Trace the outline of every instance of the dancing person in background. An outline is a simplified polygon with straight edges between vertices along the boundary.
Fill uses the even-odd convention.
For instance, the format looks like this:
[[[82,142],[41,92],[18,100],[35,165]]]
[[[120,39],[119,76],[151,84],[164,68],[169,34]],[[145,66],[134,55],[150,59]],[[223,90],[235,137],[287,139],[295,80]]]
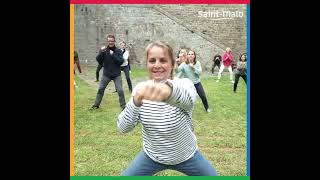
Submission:
[[[246,58],[247,60],[246,55],[246,53],[242,53],[244,54],[240,55],[239,60],[237,64],[237,67],[235,71],[235,78],[234,89],[234,93],[236,93],[237,87],[239,80],[239,79],[241,76],[246,84],[247,76],[247,69]]]
[[[111,80],[113,80],[115,84],[116,89],[118,93],[120,106],[123,110],[125,107],[125,98],[122,86],[122,83],[120,67],[123,62],[123,55],[122,51],[115,46],[115,39],[114,35],[108,35],[107,38],[107,47],[102,47],[96,58],[99,64],[103,64],[103,74],[98,90],[95,101],[90,110],[94,110],[99,108],[101,102],[104,95],[104,92],[107,86]]]
[[[234,83],[233,76],[233,74],[231,64],[234,59],[233,55],[231,54],[231,50],[228,46],[226,49],[226,51],[223,56],[223,60],[219,71],[218,74],[218,80],[215,82],[219,82],[219,81],[221,77],[221,73],[223,72],[224,68],[227,68],[230,74],[230,80],[233,84]]]

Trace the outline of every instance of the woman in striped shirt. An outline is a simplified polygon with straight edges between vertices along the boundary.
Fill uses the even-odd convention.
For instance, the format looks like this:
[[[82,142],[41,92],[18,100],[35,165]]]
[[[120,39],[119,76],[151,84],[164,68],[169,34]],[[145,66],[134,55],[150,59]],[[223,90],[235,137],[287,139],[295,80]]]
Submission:
[[[146,52],[147,68],[150,80],[140,83],[133,89],[132,96],[125,108],[118,117],[117,125],[120,132],[125,133],[130,132],[138,123],[142,123],[143,148],[127,168],[122,174],[124,176],[149,176],[166,169],[170,169],[178,171],[190,176],[216,176],[217,174],[212,165],[202,155],[198,149],[196,136],[193,132],[192,119],[192,113],[195,103],[197,94],[193,83],[188,79],[173,78],[173,69],[175,61],[173,57],[173,50],[168,44],[161,42],[157,42],[147,45]]]

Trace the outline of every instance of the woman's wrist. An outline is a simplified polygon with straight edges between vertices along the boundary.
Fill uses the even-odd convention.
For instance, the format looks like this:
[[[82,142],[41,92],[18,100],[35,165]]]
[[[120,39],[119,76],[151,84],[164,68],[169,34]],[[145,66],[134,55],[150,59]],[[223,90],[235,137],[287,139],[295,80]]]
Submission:
[[[168,93],[167,92],[168,96],[166,98],[166,102],[170,97],[171,95],[173,90],[173,86],[171,82],[167,80],[165,83],[167,86],[168,88],[169,86]]]
[[[133,102],[135,106],[140,107],[142,106],[142,101],[140,101],[138,96],[134,96],[133,98]]]

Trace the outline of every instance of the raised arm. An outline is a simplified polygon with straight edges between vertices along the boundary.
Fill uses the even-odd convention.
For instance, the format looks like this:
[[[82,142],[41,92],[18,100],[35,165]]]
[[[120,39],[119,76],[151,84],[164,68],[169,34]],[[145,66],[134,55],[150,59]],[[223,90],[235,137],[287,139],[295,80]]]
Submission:
[[[99,52],[96,58],[97,62],[101,65],[103,64],[104,54],[104,52],[103,51],[99,51]]]
[[[172,91],[170,96],[167,100],[166,102],[171,105],[188,111],[193,110],[194,106],[196,102],[197,94],[196,90],[192,81],[186,78],[182,78],[184,79],[174,80],[168,80],[168,82],[172,84]]]
[[[199,77],[201,75],[202,71],[202,69],[200,61],[196,61],[198,62],[194,65],[194,69],[195,75],[196,73]]]
[[[229,57],[228,53],[225,53],[223,57],[223,61],[227,61],[229,58]]]
[[[127,102],[126,108],[122,111],[118,117],[117,124],[118,129],[121,133],[125,133],[129,132],[135,128],[139,121],[139,115],[140,107],[138,107],[134,104],[133,99],[132,97],[128,103]]]
[[[120,65],[124,62],[123,55],[122,51],[120,49],[116,49],[112,56],[115,58],[113,58],[116,63],[116,64]]]
[[[184,62],[181,63],[181,64],[176,67],[175,72],[177,73],[183,71],[184,67],[185,65],[186,67],[186,63]]]
[[[181,79],[177,79],[172,80],[168,80],[165,82],[156,83],[151,80],[141,83],[135,92],[131,93],[134,95],[133,100],[135,106],[139,107],[143,105],[144,100],[159,102],[165,102],[173,106],[189,111],[193,109],[195,104],[197,95],[196,90],[192,81],[186,78]]]

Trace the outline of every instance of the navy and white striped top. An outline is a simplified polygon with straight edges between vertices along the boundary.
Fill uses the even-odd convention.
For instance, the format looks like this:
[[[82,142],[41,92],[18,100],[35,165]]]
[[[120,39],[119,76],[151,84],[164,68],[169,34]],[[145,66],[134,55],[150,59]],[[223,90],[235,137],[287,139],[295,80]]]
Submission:
[[[193,133],[192,116],[192,111],[196,102],[197,94],[194,85],[190,80],[185,78],[183,79],[176,78],[175,80],[167,80],[172,83],[172,92],[167,102],[158,102],[143,100],[143,103],[141,107],[136,107],[133,101],[133,96],[127,104],[126,107],[118,117],[117,125],[120,132],[125,133],[130,132],[138,123],[142,123],[143,148],[144,152],[153,160],[162,164],[171,165],[175,165],[184,162],[193,156],[197,149],[197,140],[195,134]],[[136,91],[143,83],[139,83],[134,89],[132,94],[134,95]]]

